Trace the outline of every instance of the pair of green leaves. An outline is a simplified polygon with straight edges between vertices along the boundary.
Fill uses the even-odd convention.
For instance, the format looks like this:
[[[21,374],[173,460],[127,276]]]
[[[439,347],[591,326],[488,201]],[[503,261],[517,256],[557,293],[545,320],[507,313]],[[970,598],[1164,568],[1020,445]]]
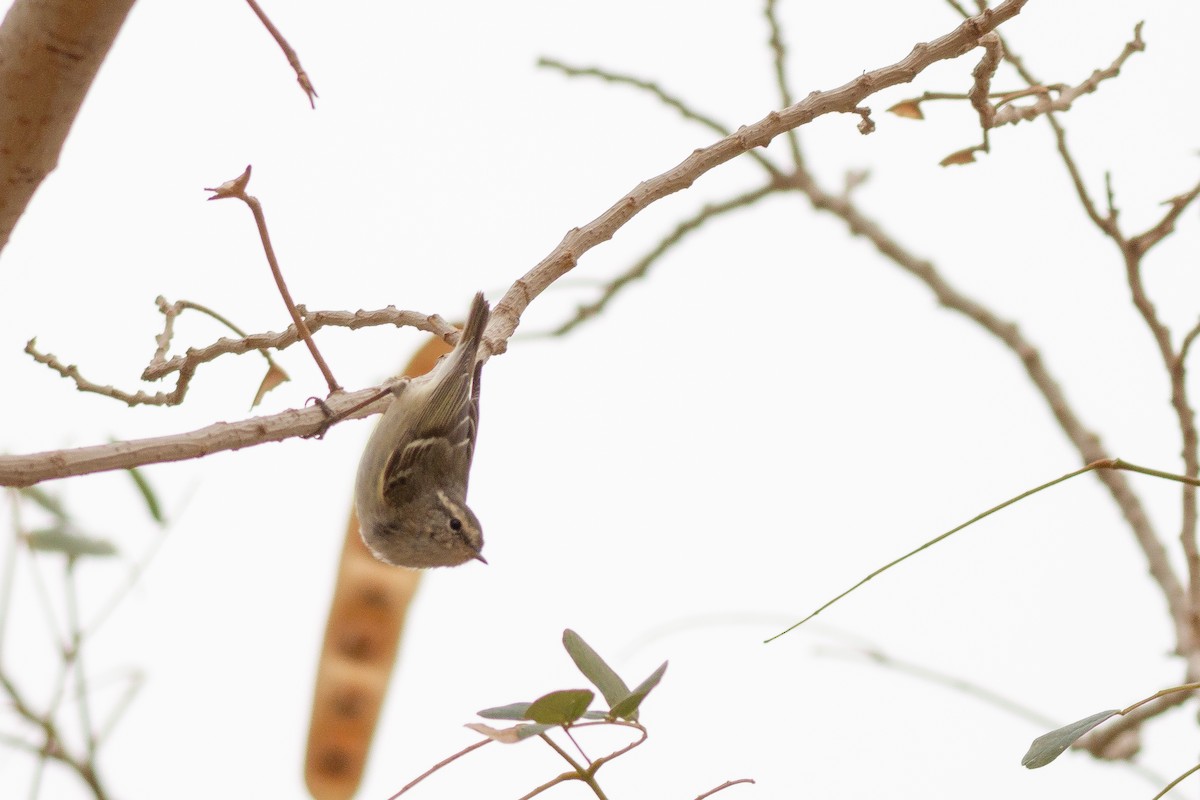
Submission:
[[[489,719],[512,720],[526,723],[500,732],[481,723],[466,726],[495,740],[510,743],[537,735],[556,726],[568,726],[582,719],[612,721],[620,719],[636,722],[640,705],[661,680],[667,667],[666,661],[632,691],[615,671],[574,631],[568,629],[563,632],[563,645],[580,671],[601,692],[609,711],[588,710],[596,695],[591,689],[574,689],[553,691],[530,702],[519,702],[480,711],[479,716]]]

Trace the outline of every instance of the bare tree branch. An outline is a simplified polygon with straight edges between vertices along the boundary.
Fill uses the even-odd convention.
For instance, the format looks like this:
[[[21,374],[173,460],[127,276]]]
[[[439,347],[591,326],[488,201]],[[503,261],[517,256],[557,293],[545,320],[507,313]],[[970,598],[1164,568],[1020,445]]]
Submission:
[[[490,352],[497,354],[503,352],[525,309],[547,287],[575,267],[582,255],[610,238],[640,211],[658,200],[687,188],[705,173],[756,147],[765,147],[778,136],[828,113],[854,113],[866,97],[885,88],[908,82],[933,63],[957,57],[974,48],[981,37],[1020,12],[1027,0],[1006,0],[999,5],[965,21],[953,31],[931,42],[916,45],[909,55],[894,64],[867,72],[840,87],[822,92],[815,92],[788,108],[775,112],[710,146],[696,150],[672,169],[639,184],[600,216],[581,227],[570,231],[553,251],[515,283],[495,307],[489,331],[496,348]]]
[[[630,86],[648,92],[668,107],[678,112],[684,119],[695,122],[723,137],[731,136],[732,132],[729,128],[712,117],[694,109],[676,96],[670,93],[654,82],[596,67],[586,67],[574,66],[553,58],[543,57],[536,62],[538,66],[556,70],[568,77],[594,77],[608,83]],[[762,154],[752,150],[748,153],[749,157],[760,163],[770,175],[777,178],[782,177],[778,169]],[[790,99],[785,105],[791,105]]]
[[[1044,363],[1038,350],[1020,331],[1016,324],[1005,320],[977,301],[962,293],[945,280],[932,263],[910,252],[873,220],[867,217],[845,196],[834,195],[822,190],[812,177],[805,173],[798,177],[801,188],[816,208],[833,213],[846,223],[851,233],[868,239],[882,255],[926,284],[941,304],[966,316],[997,338],[1020,359],[1033,385],[1042,396],[1062,429],[1085,463],[1111,458],[1098,435],[1084,424],[1071,405],[1061,387]],[[1177,640],[1182,643],[1189,640],[1187,604],[1182,584],[1171,565],[1166,551],[1151,523],[1139,498],[1124,475],[1115,470],[1099,470],[1096,476],[1107,488],[1134,534],[1148,563],[1150,573],[1162,592],[1175,625]]]
[[[301,410],[294,409],[268,416],[256,417],[233,423],[220,422],[186,433],[26,455],[0,456],[0,486],[28,486],[41,481],[127,468],[140,465],[193,459],[216,453],[295,437],[312,435],[324,429],[329,418],[319,406]],[[326,400],[329,410],[337,415],[378,394],[375,388],[349,393],[340,393]],[[345,418],[354,419],[381,412],[388,406],[382,397],[380,402],[352,412]]]
[[[282,34],[267,16],[255,0],[245,0],[281,49],[297,76],[297,81],[308,98],[311,107],[315,108],[315,99],[318,95],[309,77],[300,63],[298,56]]]
[[[574,316],[555,329],[553,335],[564,335],[602,312],[621,290],[633,281],[643,278],[654,264],[687,236],[710,220],[735,210],[749,207],[771,194],[780,191],[781,187],[773,182],[719,203],[706,204],[694,215],[681,222],[648,253],[611,281],[606,284],[597,299],[578,308]]]
[[[812,93],[800,102],[742,128],[710,146],[696,150],[675,167],[638,185],[600,216],[580,228],[572,229],[554,250],[514,283],[494,308],[481,358],[503,353],[527,306],[548,286],[574,268],[582,254],[609,239],[636,214],[658,200],[691,186],[699,177],[743,153],[769,144],[775,137],[828,113],[866,113],[859,105],[867,96],[894,85],[907,82],[933,63],[957,57],[975,48],[980,38],[1019,13],[1028,0],[1006,0],[1002,4],[965,21],[947,35],[915,46],[908,56],[891,65],[870,71],[835,89]],[[161,462],[182,460],[296,436],[311,435],[323,429],[325,411],[307,408],[233,423],[221,423],[178,435],[21,456],[0,456],[0,485],[25,486],[44,480]],[[337,414],[372,396],[373,389],[349,394],[338,393],[329,398],[328,411]],[[382,402],[354,412],[350,418],[369,415],[386,407]],[[244,351],[265,345],[242,340],[234,346]]]
[[[185,301],[170,304],[160,296],[156,301],[167,319],[163,333],[156,337],[158,344],[155,354],[141,376],[146,381],[158,380],[178,372],[176,387],[171,391],[151,394],[143,391],[130,391],[94,382],[84,377],[76,365],[62,363],[56,355],[38,350],[35,338],[27,343],[25,352],[36,360],[76,383],[76,388],[80,391],[111,397],[131,405],[176,405],[182,402],[198,366],[229,354],[239,355],[256,351],[266,354],[269,349],[283,350],[302,340],[295,327],[290,326],[281,332],[269,332],[246,335],[239,339],[222,338],[205,347],[189,348],[184,355],[165,359],[165,349],[172,335],[173,319],[179,309],[197,306]],[[342,327],[350,329],[390,325],[397,327],[411,327],[440,336],[449,342],[456,342],[459,331],[438,315],[429,315],[418,312],[399,310],[391,306],[377,310],[308,312],[302,304],[297,309],[312,333],[326,327]]]
[[[1084,82],[1072,87],[1059,87],[1055,95],[1044,94],[1040,99],[1029,105],[1008,104],[998,111],[993,122],[993,128],[1035,118],[1053,112],[1067,111],[1079,97],[1096,91],[1102,82],[1117,77],[1126,60],[1134,53],[1143,51],[1145,47],[1141,37],[1144,22],[1140,22],[1135,26],[1133,39],[1126,44],[1121,54],[1107,68],[1095,70]]]

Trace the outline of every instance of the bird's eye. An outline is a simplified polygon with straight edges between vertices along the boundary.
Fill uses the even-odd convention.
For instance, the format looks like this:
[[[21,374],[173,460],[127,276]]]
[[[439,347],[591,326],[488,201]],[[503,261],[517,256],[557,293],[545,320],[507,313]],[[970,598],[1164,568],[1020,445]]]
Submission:
[[[461,521],[457,518],[452,517],[449,521],[449,525],[452,530],[456,532],[462,530],[462,525]]]

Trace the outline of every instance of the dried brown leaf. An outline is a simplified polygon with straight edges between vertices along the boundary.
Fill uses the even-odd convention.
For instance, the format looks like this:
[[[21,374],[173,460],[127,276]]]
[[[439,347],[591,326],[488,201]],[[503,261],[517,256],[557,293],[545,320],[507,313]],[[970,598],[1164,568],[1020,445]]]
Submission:
[[[970,147],[950,154],[939,162],[941,166],[962,165],[976,162],[975,156],[976,147]]]
[[[919,100],[915,99],[908,99],[899,102],[886,110],[903,118],[919,120],[923,120],[924,116],[921,110]]]
[[[286,372],[272,361],[254,397],[251,408],[255,408],[259,405],[266,393],[277,387],[290,379]]]

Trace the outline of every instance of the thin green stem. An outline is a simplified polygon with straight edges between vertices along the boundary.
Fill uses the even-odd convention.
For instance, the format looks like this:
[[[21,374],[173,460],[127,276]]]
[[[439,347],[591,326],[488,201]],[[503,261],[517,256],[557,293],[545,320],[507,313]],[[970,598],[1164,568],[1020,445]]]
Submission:
[[[386,800],[395,800],[437,771],[463,756],[490,743],[492,739],[486,738],[467,747],[439,762],[411,781]]]
[[[1186,476],[1143,467],[1118,459],[1102,459],[1026,491],[999,504],[936,537],[898,558],[875,570],[849,588],[822,605],[803,619],[763,642],[769,643],[802,625],[881,574],[954,534],[993,514],[1028,497],[1083,474],[1101,469],[1114,469],[1134,472],[1200,487],[1200,480]]]
[[[781,106],[785,108],[791,106],[794,101],[786,75],[787,57],[786,47],[783,42],[782,30],[776,12],[776,0],[766,0],[764,12],[770,32],[768,42],[772,52],[776,86],[779,92]],[[786,134],[793,163],[798,169],[804,165],[797,129],[789,129]]]
[[[1161,690],[1150,696],[1142,699],[1122,710],[1117,713],[1122,716],[1131,712],[1137,708],[1156,699],[1181,692],[1193,692],[1200,688],[1200,682],[1195,682],[1181,685]]]
[[[87,682],[82,654],[82,648],[85,639],[80,619],[75,567],[77,562],[74,557],[68,557],[66,562],[64,588],[70,647],[68,651],[68,656],[64,657],[68,667],[74,671],[74,684],[82,734],[84,738],[87,756],[89,763],[96,757],[96,738],[91,716]]]
[[[1189,769],[1165,786],[1152,800],[1159,800],[1172,790],[1177,785],[1192,774],[1200,770],[1200,763]]]
[[[722,137],[727,137],[733,133],[732,129],[712,118],[693,109],[681,99],[669,93],[654,82],[596,67],[581,67],[569,65],[559,60],[543,56],[537,61],[537,66],[556,70],[569,77],[594,77],[606,82],[633,87],[652,94],[662,103],[678,112],[683,118],[698,123]],[[756,150],[749,150],[745,154],[760,164],[774,180],[782,180],[783,176],[780,170],[764,155]]]
[[[1097,462],[1038,486],[1005,501],[928,541],[911,551],[875,570],[849,588],[822,605],[803,619],[777,634],[767,639],[764,643],[769,643],[802,625],[879,575],[938,543],[954,534],[1002,509],[1053,486],[1080,475],[1098,469]]]

